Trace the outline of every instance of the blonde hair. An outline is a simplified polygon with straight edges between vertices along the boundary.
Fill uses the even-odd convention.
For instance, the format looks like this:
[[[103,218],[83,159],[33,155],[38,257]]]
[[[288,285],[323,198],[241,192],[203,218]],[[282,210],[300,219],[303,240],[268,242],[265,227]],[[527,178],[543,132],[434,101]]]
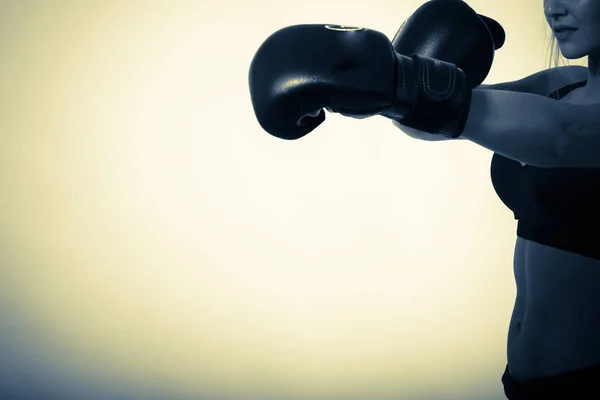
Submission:
[[[549,53],[549,68],[557,68],[563,66],[569,66],[569,61],[562,56],[558,42],[550,30]]]
[[[556,73],[560,74],[564,73],[558,68],[569,65],[569,60],[563,57],[558,42],[555,37],[553,33],[552,29],[548,29],[549,35],[548,60],[548,68],[552,70],[552,69],[556,69]],[[550,87],[552,88],[556,88],[556,74],[554,73],[549,73]],[[554,92],[552,93],[556,95],[554,97],[558,98],[558,93]]]

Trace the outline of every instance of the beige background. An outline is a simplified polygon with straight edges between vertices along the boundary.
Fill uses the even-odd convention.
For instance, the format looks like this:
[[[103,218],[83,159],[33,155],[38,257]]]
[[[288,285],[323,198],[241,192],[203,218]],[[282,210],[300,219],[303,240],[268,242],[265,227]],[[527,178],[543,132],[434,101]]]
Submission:
[[[258,46],[275,30],[291,24],[328,23],[363,26],[384,32],[389,38],[422,1],[279,0],[275,1],[1,1],[0,5],[0,393],[8,398],[115,399],[446,399],[503,399],[500,377],[505,365],[506,334],[515,291],[511,265],[517,222],[493,191],[489,170],[492,153],[470,142],[424,142],[407,137],[384,118],[357,120],[329,114],[326,123],[300,141],[282,141],[263,132],[252,113],[247,82],[249,64]],[[547,67],[548,33],[540,0],[469,1],[470,6],[504,24],[508,37],[485,83],[514,80]]]

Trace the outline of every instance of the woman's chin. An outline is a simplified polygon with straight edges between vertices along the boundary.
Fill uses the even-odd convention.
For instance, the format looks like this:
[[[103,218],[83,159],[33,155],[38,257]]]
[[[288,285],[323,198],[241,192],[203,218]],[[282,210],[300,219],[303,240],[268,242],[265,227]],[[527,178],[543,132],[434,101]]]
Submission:
[[[573,45],[564,43],[566,44],[564,44],[559,46],[562,55],[565,59],[574,60],[582,58],[588,55],[587,54],[587,53],[576,48]]]

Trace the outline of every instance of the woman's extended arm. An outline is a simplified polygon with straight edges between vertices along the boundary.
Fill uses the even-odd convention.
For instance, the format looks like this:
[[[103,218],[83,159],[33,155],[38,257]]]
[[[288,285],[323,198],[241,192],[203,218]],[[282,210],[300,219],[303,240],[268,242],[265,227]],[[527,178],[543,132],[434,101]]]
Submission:
[[[477,87],[478,90],[486,90],[505,91],[534,94],[542,96],[547,96],[561,87],[587,79],[588,69],[582,66],[564,66],[543,70],[517,80],[497,83],[495,84],[483,84]],[[416,139],[428,141],[437,141],[456,140],[440,135],[434,135],[401,125],[394,121],[394,125],[401,130],[407,135]],[[457,139],[467,139],[462,136]]]
[[[470,112],[462,136],[469,140],[506,157],[530,165],[545,168],[554,168],[560,165],[562,155],[567,147],[573,126],[577,106],[534,94],[495,90],[483,90],[475,89],[472,93]]]
[[[568,114],[573,112],[572,105],[532,93],[523,93],[505,90],[473,89],[469,115],[464,130],[459,138],[469,140],[496,153],[525,164],[546,168],[557,167],[560,156],[567,144]],[[452,140],[443,136],[421,131],[401,125],[393,120],[394,125],[411,137],[429,141]]]
[[[499,90],[512,92],[536,94],[542,96],[546,96],[558,89],[569,84],[582,81],[587,78],[587,68],[577,65],[569,65],[569,66],[546,69],[535,73],[514,81],[497,83],[486,85],[481,85],[476,88],[478,90]],[[410,137],[431,142],[435,142],[449,140],[456,140],[440,135],[434,135],[401,125],[394,121],[395,126]],[[461,136],[457,139],[467,139]]]

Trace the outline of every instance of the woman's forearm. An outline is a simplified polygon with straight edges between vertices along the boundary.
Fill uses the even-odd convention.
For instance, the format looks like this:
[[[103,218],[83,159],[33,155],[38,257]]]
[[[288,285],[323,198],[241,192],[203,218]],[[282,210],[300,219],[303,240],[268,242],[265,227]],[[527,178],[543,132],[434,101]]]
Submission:
[[[457,138],[449,138],[443,135],[433,134],[416,129],[400,124],[397,120],[392,120],[393,125],[395,126],[407,135],[415,139],[427,141],[438,141],[457,140],[466,139],[461,136]]]
[[[462,137],[504,156],[534,166],[545,168],[557,167],[562,149],[566,143],[566,120],[568,122],[569,104],[539,95],[497,90],[489,90],[473,89],[470,111]]]
[[[541,95],[503,90],[482,89],[473,89],[470,110],[466,125],[459,139],[469,140],[496,153],[525,164],[545,168],[559,167],[559,158],[568,144],[567,130],[569,122],[569,113],[573,114],[572,106]],[[446,140],[456,140],[406,127],[394,121],[395,126],[411,137],[429,141]]]

